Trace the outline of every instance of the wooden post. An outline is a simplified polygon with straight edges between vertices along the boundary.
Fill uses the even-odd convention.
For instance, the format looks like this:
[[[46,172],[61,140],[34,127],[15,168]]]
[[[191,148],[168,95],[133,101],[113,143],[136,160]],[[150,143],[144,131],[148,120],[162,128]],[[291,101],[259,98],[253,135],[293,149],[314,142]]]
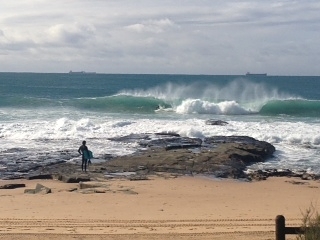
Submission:
[[[275,223],[276,221],[275,232],[276,236],[276,240],[285,240],[285,217],[282,215],[278,215],[276,218]]]

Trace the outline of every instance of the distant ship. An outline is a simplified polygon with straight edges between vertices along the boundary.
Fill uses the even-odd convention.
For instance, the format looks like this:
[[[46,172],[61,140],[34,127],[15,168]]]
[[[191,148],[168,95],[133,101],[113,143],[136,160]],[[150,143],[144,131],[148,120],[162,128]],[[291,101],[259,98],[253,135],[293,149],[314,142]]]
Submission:
[[[96,72],[92,72],[78,71],[71,71],[70,69],[69,74],[96,74]]]
[[[247,76],[267,76],[267,73],[252,73],[248,72],[244,75]]]

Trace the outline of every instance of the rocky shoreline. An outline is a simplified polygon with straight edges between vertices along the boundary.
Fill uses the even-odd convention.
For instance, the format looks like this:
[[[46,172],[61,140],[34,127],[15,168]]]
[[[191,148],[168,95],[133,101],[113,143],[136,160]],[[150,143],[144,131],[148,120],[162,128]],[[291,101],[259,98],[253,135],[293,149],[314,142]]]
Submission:
[[[272,169],[264,171],[260,170],[248,173],[244,171],[249,165],[259,162],[263,162],[272,157],[275,151],[275,147],[269,143],[245,136],[216,136],[203,139],[182,137],[176,134],[167,134],[160,133],[156,134],[130,135],[118,138],[108,139],[112,141],[131,142],[137,142],[140,146],[140,150],[132,155],[114,157],[106,156],[111,159],[98,163],[94,163],[89,166],[89,170],[85,173],[81,171],[79,165],[70,163],[66,161],[59,161],[53,164],[49,164],[42,166],[37,165],[36,167],[27,171],[20,175],[9,175],[2,179],[24,178],[29,179],[52,178],[56,178],[66,182],[75,182],[86,181],[119,177],[125,177],[131,180],[140,180],[147,179],[148,175],[163,173],[173,175],[207,175],[219,178],[245,179],[248,180],[264,180],[271,176],[280,176],[299,177],[303,179],[319,179],[319,176],[311,175],[304,172],[296,173],[289,170],[280,170]]]

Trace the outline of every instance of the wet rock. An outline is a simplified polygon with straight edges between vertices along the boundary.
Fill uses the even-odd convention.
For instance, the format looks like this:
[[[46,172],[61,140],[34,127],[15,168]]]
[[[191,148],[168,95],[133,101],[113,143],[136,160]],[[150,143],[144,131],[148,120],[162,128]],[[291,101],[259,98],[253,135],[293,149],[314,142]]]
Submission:
[[[113,141],[130,142],[135,142],[139,140],[146,139],[150,139],[150,136],[147,134],[129,134],[131,135],[117,137],[109,138],[107,139]]]
[[[190,144],[188,148],[173,148],[169,150],[166,148],[152,148],[143,153],[129,156],[124,156],[113,159],[104,164],[105,168],[112,172],[120,169],[125,172],[136,172],[141,171],[141,166],[143,166],[143,173],[148,174],[158,172],[163,172],[185,174],[212,174],[220,177],[237,178],[241,178],[247,176],[242,172],[248,165],[257,162],[262,162],[272,155],[275,149],[270,143],[258,141],[252,138],[244,137],[214,137],[205,139],[205,146],[200,145],[199,151],[193,151],[194,146]],[[193,143],[195,141],[200,144],[200,140],[183,138],[177,139],[168,138],[163,140],[164,145],[178,142],[180,144],[184,142]]]
[[[264,180],[268,178],[269,177],[288,177],[299,178],[302,180],[315,180],[319,179],[319,175],[307,173],[303,171],[304,172],[294,172],[288,169],[266,169],[264,170],[257,170],[247,174],[248,178],[252,180]]]
[[[44,155],[38,154],[37,159],[33,160],[27,159],[29,158],[24,157],[17,159],[13,157],[8,158],[6,162],[2,162],[0,163],[6,167],[4,169],[0,169],[0,178],[6,180],[19,179],[23,178],[27,178],[35,176],[40,176],[34,178],[45,179],[46,177],[41,178],[40,175],[52,174],[42,170],[46,168],[52,170],[56,164],[62,164],[66,161],[58,159],[53,159],[48,156],[46,160]],[[56,155],[53,152],[52,155]]]
[[[251,173],[247,175],[247,177],[248,179],[257,181],[266,180],[268,178],[268,174],[265,174],[267,173],[261,170],[257,170],[257,171]]]
[[[210,120],[206,120],[205,123],[207,125],[215,125],[224,126],[228,124],[229,123],[221,120],[217,120],[209,119]]]
[[[202,143],[202,140],[198,138],[178,137],[165,137],[167,138],[158,139],[147,141],[140,141],[139,144],[144,147],[163,148],[167,150],[179,149],[184,148],[194,148],[201,147]]]
[[[161,172],[166,173],[183,175],[206,174],[227,178],[242,178],[247,176],[243,171],[251,164],[258,162],[262,162],[271,157],[275,150],[274,146],[266,142],[257,140],[253,138],[245,136],[215,136],[202,139],[196,138],[181,137],[177,135],[167,134],[143,134],[133,135],[112,139],[115,141],[135,141],[143,148],[132,155],[114,157],[104,162],[99,162],[91,164],[86,174],[79,171],[79,166],[71,163],[63,162],[55,164],[42,166],[31,172],[25,173],[29,179],[36,176],[54,176],[54,178],[67,183],[72,183],[87,182],[91,180],[108,178],[109,176],[123,178],[125,173],[132,172],[136,174],[131,179],[142,180],[150,174],[155,174]],[[251,176],[252,179],[262,179],[276,173],[270,171],[268,174]],[[118,172],[120,176],[112,174]],[[72,156],[71,152],[66,155]]]
[[[160,132],[162,133],[157,133],[154,135],[159,136],[168,136],[173,137],[171,136],[176,137],[180,137],[180,134],[172,132]]]
[[[234,148],[234,150],[238,149],[255,155],[260,156],[263,158],[271,157],[272,155],[275,151],[275,147],[269,143],[264,141],[259,141],[253,138],[245,136],[216,136],[214,137],[209,137],[204,139],[204,144],[211,146],[214,145],[218,145],[222,143],[230,143],[234,144],[233,150]],[[258,162],[261,160],[255,159],[251,160],[254,161]]]

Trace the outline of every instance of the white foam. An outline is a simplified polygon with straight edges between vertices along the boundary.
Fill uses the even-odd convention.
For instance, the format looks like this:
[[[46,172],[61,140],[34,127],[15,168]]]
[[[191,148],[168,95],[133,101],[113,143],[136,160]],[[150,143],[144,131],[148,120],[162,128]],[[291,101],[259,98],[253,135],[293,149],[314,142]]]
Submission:
[[[188,100],[184,100],[176,109],[176,112],[182,114],[189,114],[193,113],[204,114],[227,115],[234,115],[247,114],[252,112],[248,110],[247,110],[242,107],[237,103],[234,101],[226,101],[218,103],[213,103],[199,99],[186,99]]]
[[[137,147],[136,143],[126,143],[111,141],[107,138],[143,133],[174,132],[182,136],[203,138],[213,136],[227,136],[234,135],[249,136],[272,143],[277,150],[275,159],[271,159],[259,166],[291,166],[295,167],[308,166],[315,171],[320,168],[318,161],[320,138],[320,123],[315,120],[308,122],[286,121],[282,119],[266,118],[254,115],[238,115],[220,116],[220,120],[230,123],[224,126],[205,125],[205,120],[213,117],[213,115],[184,114],[180,115],[173,113],[162,113],[137,117],[133,115],[113,115],[98,113],[91,113],[90,117],[84,117],[77,112],[73,114],[71,109],[68,116],[58,116],[57,112],[48,112],[47,116],[43,113],[40,119],[37,114],[33,112],[34,116],[23,116],[24,120],[18,119],[7,122],[1,122],[0,127],[1,144],[0,151],[15,148],[24,148],[32,154],[45,151],[58,151],[62,149],[69,149],[76,152],[82,140],[86,139],[90,148],[97,156],[107,154],[121,155],[133,153]],[[187,108],[193,104],[186,104]],[[193,110],[199,107],[194,105]],[[202,102],[200,108],[203,108]]]

